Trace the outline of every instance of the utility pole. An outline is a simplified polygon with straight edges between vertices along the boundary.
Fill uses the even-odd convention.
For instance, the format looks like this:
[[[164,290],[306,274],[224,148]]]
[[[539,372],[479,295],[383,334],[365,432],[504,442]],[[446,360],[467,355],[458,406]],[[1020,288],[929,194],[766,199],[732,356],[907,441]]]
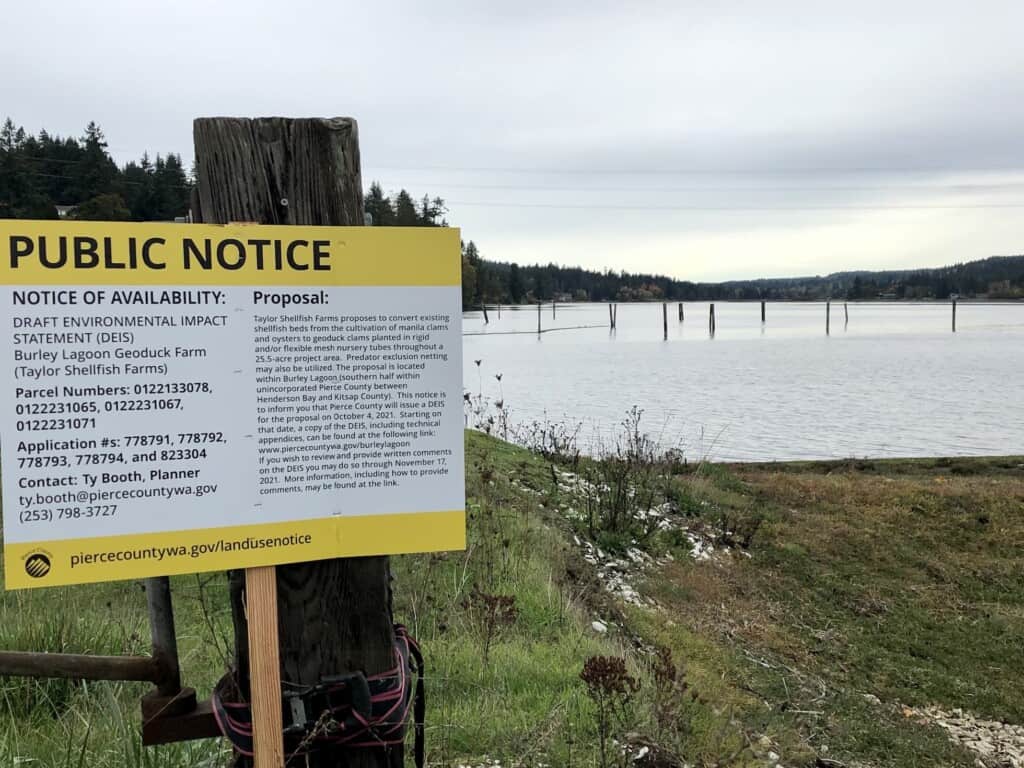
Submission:
[[[363,226],[363,202],[357,127],[354,119],[202,118],[193,123],[198,190],[195,220],[208,223],[255,222],[261,224]],[[389,559],[385,557],[343,558],[276,567],[281,678],[293,685],[315,685],[325,677],[359,671],[371,676],[394,667],[394,652]],[[310,754],[301,764],[313,768],[402,768],[403,747],[342,749],[328,745]],[[249,667],[244,572],[229,573],[236,654],[236,678],[241,694],[249,700]]]

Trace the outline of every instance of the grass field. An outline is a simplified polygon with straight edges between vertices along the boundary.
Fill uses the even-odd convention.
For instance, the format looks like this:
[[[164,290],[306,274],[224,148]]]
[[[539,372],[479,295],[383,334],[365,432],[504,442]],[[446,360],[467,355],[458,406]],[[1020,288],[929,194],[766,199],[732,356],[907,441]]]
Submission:
[[[617,550],[643,549],[646,564],[629,577],[643,599],[629,602],[606,590],[606,569],[583,549],[591,532],[576,513],[579,504],[558,473],[586,468],[553,465],[537,455],[475,433],[467,433],[468,551],[394,558],[396,614],[422,643],[428,667],[428,761],[436,765],[600,765],[596,705],[579,673],[590,656],[622,657],[628,679],[621,695],[612,692],[606,733],[646,757],[637,764],[673,765],[974,766],[977,758],[912,712],[927,705],[962,708],[985,718],[1020,724],[1024,719],[1024,459],[674,467],[659,489],[671,503],[671,524],[637,540],[598,532],[594,540],[613,557]],[[224,745],[211,741],[145,750],[138,741],[138,684],[0,680],[0,766],[219,766],[228,763]],[[105,653],[145,653],[148,630],[140,584],[111,584],[0,595],[0,648]],[[230,624],[223,576],[212,574],[173,579],[184,678],[205,696],[228,663]],[[694,535],[715,545],[699,559],[692,557]],[[608,764],[619,762],[622,750],[609,746]]]

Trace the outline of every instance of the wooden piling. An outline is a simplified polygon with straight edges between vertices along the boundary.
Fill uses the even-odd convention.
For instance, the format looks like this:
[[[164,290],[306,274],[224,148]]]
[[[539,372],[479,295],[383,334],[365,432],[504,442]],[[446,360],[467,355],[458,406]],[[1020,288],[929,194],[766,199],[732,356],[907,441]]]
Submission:
[[[542,332],[541,317],[542,304],[538,300],[537,309],[537,329],[539,336]]]
[[[555,318],[556,316],[556,303],[553,299],[552,304],[552,317]]]
[[[952,301],[952,332],[955,333],[956,331],[956,317],[957,303],[957,299],[953,298]]]
[[[482,308],[483,316],[485,324],[489,324],[488,310],[487,309],[486,304],[482,304]]]
[[[715,306],[713,302],[709,306],[709,335],[713,337],[715,333],[716,328],[715,311]]]
[[[848,302],[844,301],[844,329],[848,324],[849,320],[848,307]]]
[[[615,328],[614,327],[613,306],[610,302],[608,305],[609,322],[609,326],[610,330]]]
[[[667,302],[663,302],[663,336],[664,340],[668,340],[668,332],[667,309]]]
[[[612,305],[614,309],[613,318],[613,328],[617,329],[617,304]]]
[[[830,300],[826,300],[826,335],[830,335]]]
[[[766,301],[762,300],[761,303],[761,322],[763,325],[766,321]]]
[[[680,323],[684,322],[684,313],[683,302],[678,302],[678,318]]]

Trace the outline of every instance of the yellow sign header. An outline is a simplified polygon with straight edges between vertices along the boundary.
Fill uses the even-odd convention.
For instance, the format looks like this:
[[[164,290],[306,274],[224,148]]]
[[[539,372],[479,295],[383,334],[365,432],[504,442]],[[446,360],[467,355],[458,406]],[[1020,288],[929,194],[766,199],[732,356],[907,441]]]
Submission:
[[[212,285],[235,286],[451,286],[461,284],[461,263],[458,258],[460,234],[455,228],[402,228],[176,224],[0,220],[0,285]]]

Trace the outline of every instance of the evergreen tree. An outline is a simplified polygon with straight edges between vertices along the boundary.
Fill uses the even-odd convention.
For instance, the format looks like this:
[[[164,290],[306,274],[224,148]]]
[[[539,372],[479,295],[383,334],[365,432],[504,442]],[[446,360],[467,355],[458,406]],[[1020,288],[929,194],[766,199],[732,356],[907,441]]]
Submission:
[[[444,215],[447,211],[444,202],[441,198],[437,197],[430,199],[428,195],[424,195],[421,201],[419,215],[419,222],[421,226],[447,226],[447,222],[444,218]]]
[[[412,198],[406,190],[402,189],[397,195],[394,206],[395,212],[395,225],[414,227],[421,224],[418,212]]]
[[[79,200],[87,200],[110,191],[118,174],[118,169],[106,151],[108,146],[102,131],[95,122],[90,122],[81,141],[83,151],[79,162],[74,166],[77,185],[77,196]]]
[[[511,302],[517,304],[521,303],[523,296],[523,286],[520,268],[518,264],[512,263],[509,272],[508,288],[509,298]]]
[[[477,271],[475,266],[471,263],[463,251],[462,258],[462,302],[464,309],[473,306],[477,291]]]
[[[364,209],[370,216],[372,226],[390,226],[394,225],[395,214],[390,199],[385,196],[379,183],[373,182],[364,198]]]

